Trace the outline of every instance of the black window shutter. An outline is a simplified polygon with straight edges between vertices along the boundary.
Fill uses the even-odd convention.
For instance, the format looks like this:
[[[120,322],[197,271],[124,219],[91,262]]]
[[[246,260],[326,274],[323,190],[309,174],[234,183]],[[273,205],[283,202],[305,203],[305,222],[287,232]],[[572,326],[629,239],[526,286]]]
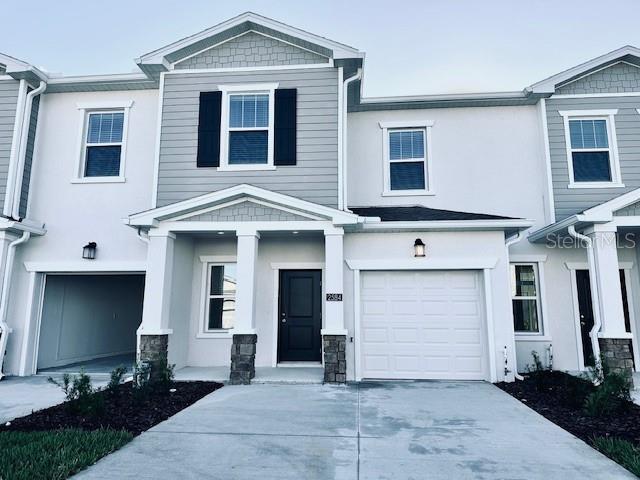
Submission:
[[[218,91],[200,93],[198,135],[197,167],[219,167],[220,145],[221,107],[222,92]]]
[[[289,165],[296,165],[296,119],[297,89],[275,89],[274,132],[274,163],[276,166]]]

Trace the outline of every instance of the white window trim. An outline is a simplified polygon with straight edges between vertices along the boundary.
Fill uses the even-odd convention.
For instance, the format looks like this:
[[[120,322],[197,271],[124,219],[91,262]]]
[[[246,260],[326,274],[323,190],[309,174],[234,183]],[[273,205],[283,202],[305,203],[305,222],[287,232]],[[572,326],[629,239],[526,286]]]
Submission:
[[[134,103],[131,99],[128,101],[116,101],[85,103],[78,103],[77,106],[81,116],[79,136],[74,174],[70,183],[75,184],[122,183],[126,182],[125,171],[129,116],[130,110]],[[121,145],[120,168],[118,176],[89,177],[84,177],[84,172],[86,156],[86,134],[88,126],[88,122],[90,114],[99,113],[111,113],[122,110],[124,114],[122,141],[117,145]]]
[[[222,93],[221,124],[220,147],[220,155],[218,171],[254,171],[275,170],[274,159],[274,123],[275,91],[278,87],[280,83],[261,83],[259,84],[219,85],[218,88]],[[234,165],[229,165],[228,160],[229,124],[230,98],[231,94],[269,94],[269,109],[267,157],[267,164]]]
[[[619,160],[619,156],[615,123],[615,119],[618,109],[607,109],[603,110],[579,110],[559,111],[559,114],[563,117],[565,136],[566,153],[569,176],[569,181],[568,188],[572,189],[587,188],[621,188],[625,186],[622,182]],[[569,120],[605,120],[607,128],[609,157],[612,181],[594,182],[576,182],[574,178],[571,143],[569,125]],[[596,149],[599,151],[605,149]]]
[[[514,300],[528,300],[535,299],[538,319],[538,332],[516,331],[514,326],[514,334],[517,341],[531,340],[536,341],[550,341],[550,337],[547,333],[547,326],[545,323],[545,313],[544,302],[545,296],[543,291],[544,271],[542,263],[534,260],[522,261],[516,261],[512,258],[509,267],[521,265],[528,266],[533,266],[535,279],[536,294],[535,297],[529,296],[510,296],[512,305]]]
[[[219,338],[228,339],[232,338],[233,329],[225,329],[209,330],[207,327],[208,320],[209,288],[209,273],[211,266],[233,263],[237,263],[237,256],[200,256],[201,268],[201,290],[200,303],[199,326],[196,338],[200,339],[213,338]]]
[[[436,195],[433,188],[432,147],[431,149],[432,141],[431,129],[435,122],[430,120],[421,120],[417,121],[391,122],[378,122],[382,132],[383,154],[383,185],[382,196],[415,196]],[[425,189],[409,190],[391,190],[390,183],[390,164],[400,161],[391,161],[389,157],[389,130],[401,130],[409,130],[424,129],[426,143],[424,163],[425,167]],[[408,159],[401,161],[406,162],[412,161]]]

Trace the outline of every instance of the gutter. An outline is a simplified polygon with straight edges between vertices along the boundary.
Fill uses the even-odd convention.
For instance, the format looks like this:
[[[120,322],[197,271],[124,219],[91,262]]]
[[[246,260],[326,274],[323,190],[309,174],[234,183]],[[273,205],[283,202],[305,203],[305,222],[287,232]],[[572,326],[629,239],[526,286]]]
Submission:
[[[514,245],[514,244],[519,242],[523,237],[523,232],[519,231],[518,233],[511,237],[507,238],[505,242],[505,246],[507,261],[509,261],[510,252],[509,251],[510,246]],[[514,378],[521,381],[525,379],[517,372],[517,354],[516,345],[515,334],[514,332],[512,345],[513,355],[513,368]],[[504,375],[506,380],[507,375],[508,371],[508,358],[505,345],[505,370]],[[512,314],[511,318],[512,326],[514,323]],[[511,296],[511,292],[508,292],[509,296]],[[506,267],[509,268],[509,262]],[[507,287],[509,288],[509,284]]]
[[[597,283],[595,267],[595,256],[593,248],[593,243],[592,239],[585,235],[578,233],[573,225],[568,227],[568,233],[574,238],[585,242],[587,247],[587,252],[590,277],[590,282],[592,302],[592,307],[594,319],[594,325],[589,334],[591,341],[596,371],[598,379],[602,370],[600,355],[600,349],[598,339],[598,333],[601,327],[601,316],[598,287]]]
[[[22,190],[22,183],[24,176],[24,168],[26,161],[28,137],[31,121],[31,112],[33,104],[33,99],[45,91],[47,87],[47,82],[41,81],[38,87],[27,94],[24,111],[17,168],[15,174],[16,174],[13,192],[12,207],[12,218],[19,219],[20,202]]]
[[[341,172],[342,181],[341,185],[342,191],[342,204],[339,208],[348,212],[351,212],[348,208],[347,167],[348,148],[347,135],[348,127],[347,129],[348,103],[348,88],[349,84],[362,78],[362,67],[358,67],[356,74],[343,81],[342,102],[342,110],[341,114],[343,119],[342,124],[342,148],[341,155],[342,161],[339,167],[339,176]]]
[[[0,381],[3,377],[2,368],[8,340],[8,337],[12,330],[6,322],[8,310],[8,303],[15,252],[17,246],[28,241],[31,236],[31,232],[23,232],[21,237],[13,241],[8,245],[2,287],[2,293],[0,299]]]

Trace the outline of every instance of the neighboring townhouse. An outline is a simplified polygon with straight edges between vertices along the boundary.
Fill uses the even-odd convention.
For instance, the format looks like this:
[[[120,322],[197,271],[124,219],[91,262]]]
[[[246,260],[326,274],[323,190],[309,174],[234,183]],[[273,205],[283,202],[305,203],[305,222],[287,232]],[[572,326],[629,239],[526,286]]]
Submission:
[[[517,92],[377,98],[361,97],[364,52],[249,12],[135,59],[141,73],[77,77],[50,76],[21,61],[0,54],[0,244],[1,287],[0,306],[0,354],[4,374],[27,375],[80,363],[97,372],[137,358],[155,365],[166,359],[177,367],[228,367],[233,383],[249,383],[257,367],[310,366],[324,368],[324,381],[340,383],[364,378],[510,380],[532,362],[532,350],[558,370],[583,371],[600,350],[617,367],[633,370],[640,282],[635,249],[636,207],[640,194],[640,52],[628,46]],[[628,242],[616,246],[616,233]]]

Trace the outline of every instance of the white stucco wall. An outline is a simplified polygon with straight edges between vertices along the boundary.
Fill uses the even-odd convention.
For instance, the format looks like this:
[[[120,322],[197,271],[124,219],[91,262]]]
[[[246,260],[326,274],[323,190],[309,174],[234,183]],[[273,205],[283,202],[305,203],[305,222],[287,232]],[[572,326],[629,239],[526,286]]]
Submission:
[[[544,221],[544,196],[546,191],[545,162],[539,117],[535,106],[507,107],[418,109],[349,113],[348,118],[348,205],[353,207],[377,205],[422,205],[432,208],[473,212],[532,219],[541,227]],[[383,155],[383,134],[378,122],[407,122],[422,120],[435,121],[431,131],[431,141],[434,196],[383,196],[383,173],[385,166]]]
[[[157,100],[157,90],[139,91],[46,94],[41,104],[31,187],[29,218],[45,223],[46,235],[34,238],[17,250],[11,290],[11,300],[8,315],[8,322],[13,330],[9,338],[4,371],[13,374],[18,374],[26,316],[30,298],[29,275],[25,269],[25,262],[47,263],[74,269],[89,262],[96,270],[120,268],[124,265],[143,264],[146,260],[146,245],[138,239],[135,231],[123,224],[122,219],[133,213],[148,209],[151,205],[155,151]],[[83,116],[77,105],[116,101],[134,101],[130,110],[124,183],[72,183],[79,154],[79,142]],[[98,243],[97,259],[93,261],[82,260],[82,247],[91,240]],[[32,328],[31,337],[36,334]]]

